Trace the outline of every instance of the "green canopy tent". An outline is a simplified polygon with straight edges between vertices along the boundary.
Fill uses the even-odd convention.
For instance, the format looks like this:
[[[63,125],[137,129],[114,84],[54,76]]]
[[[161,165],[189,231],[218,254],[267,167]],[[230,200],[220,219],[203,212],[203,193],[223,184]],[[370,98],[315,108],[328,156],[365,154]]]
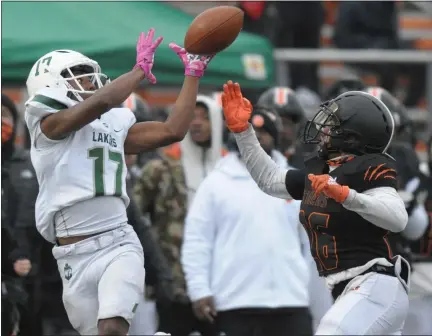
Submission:
[[[50,51],[57,49],[70,49],[78,51],[98,61],[105,73],[114,78],[130,70],[135,63],[135,47],[139,33],[153,27],[156,31],[156,36],[164,36],[164,40],[158,49],[154,69],[159,84],[172,85],[180,84],[183,79],[183,65],[174,52],[169,49],[168,44],[172,41],[182,46],[184,37],[193,17],[167,4],[155,2],[3,2],[2,7],[2,84],[24,84],[31,67],[38,58]],[[273,84],[273,71],[272,48],[267,40],[258,36],[242,32],[237,40],[229,48],[217,55],[210,65],[201,83],[219,86],[228,79],[239,81],[245,88],[261,88]]]

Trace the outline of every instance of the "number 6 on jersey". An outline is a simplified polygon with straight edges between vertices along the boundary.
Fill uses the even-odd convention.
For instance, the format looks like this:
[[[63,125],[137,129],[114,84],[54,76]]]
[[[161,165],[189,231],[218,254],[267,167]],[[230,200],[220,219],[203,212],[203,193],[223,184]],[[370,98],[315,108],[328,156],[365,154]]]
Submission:
[[[105,173],[105,151],[103,147],[95,147],[88,150],[88,158],[94,161],[93,167],[94,183],[95,193],[95,197],[102,196],[108,196],[105,190],[104,171]],[[117,196],[120,197],[122,194],[122,184],[123,162],[123,158],[121,153],[119,152],[108,150],[108,159],[117,165],[114,184],[115,190],[113,196]]]

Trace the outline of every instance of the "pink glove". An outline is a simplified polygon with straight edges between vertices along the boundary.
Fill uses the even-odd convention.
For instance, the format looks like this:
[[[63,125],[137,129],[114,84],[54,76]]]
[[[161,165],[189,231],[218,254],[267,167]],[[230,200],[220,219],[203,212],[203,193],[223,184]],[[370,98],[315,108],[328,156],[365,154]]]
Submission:
[[[133,68],[141,68],[144,72],[147,79],[151,84],[155,84],[156,80],[155,76],[151,72],[154,62],[154,55],[157,48],[163,40],[163,37],[159,37],[153,42],[154,35],[155,29],[151,28],[148,33],[147,36],[142,32],[139,37],[137,44],[136,50],[137,50],[136,64]]]
[[[185,76],[202,77],[204,74],[204,72],[214,55],[208,56],[204,56],[194,55],[189,53],[183,48],[173,43],[170,43],[169,46],[180,58],[185,67]]]

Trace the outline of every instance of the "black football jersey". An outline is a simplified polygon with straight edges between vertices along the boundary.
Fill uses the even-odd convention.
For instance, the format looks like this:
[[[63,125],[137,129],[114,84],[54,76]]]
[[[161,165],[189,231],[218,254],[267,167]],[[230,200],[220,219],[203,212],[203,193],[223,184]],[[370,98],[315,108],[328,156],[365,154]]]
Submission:
[[[341,185],[345,185],[354,190],[361,193],[369,189],[380,187],[388,187],[397,188],[397,176],[395,162],[391,157],[383,154],[369,154],[355,157],[330,172],[327,162],[317,157],[305,161],[305,179],[303,196],[301,204],[300,220],[308,233],[311,246],[311,251],[316,263],[320,275],[324,276],[362,265],[375,258],[393,258],[392,251],[388,238],[391,233],[369,222],[355,212],[346,209],[341,204],[326,196],[322,193],[316,198],[307,174],[329,174]]]

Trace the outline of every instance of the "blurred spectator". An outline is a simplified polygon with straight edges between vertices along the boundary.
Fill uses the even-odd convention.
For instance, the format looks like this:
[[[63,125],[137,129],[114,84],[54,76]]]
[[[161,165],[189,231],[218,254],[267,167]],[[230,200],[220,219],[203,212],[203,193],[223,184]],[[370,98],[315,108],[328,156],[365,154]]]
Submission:
[[[174,336],[186,336],[193,331],[199,331],[205,336],[214,334],[213,326],[196,319],[186,292],[184,276],[180,262],[180,250],[183,238],[183,228],[188,206],[192,201],[196,190],[201,182],[222,156],[222,112],[214,100],[205,96],[198,96],[195,112],[195,117],[191,123],[189,132],[181,143],[177,143],[164,149],[159,159],[151,160],[143,167],[141,175],[134,188],[137,203],[142,213],[149,213],[155,234],[173,273],[174,299],[170,302],[163,301],[156,297],[156,301],[159,318],[159,330],[170,333]]]
[[[136,93],[132,93],[125,101],[121,106],[128,108],[135,114],[137,122],[156,121],[152,112],[151,108],[147,102]],[[140,169],[146,162],[150,160],[158,157],[157,152],[155,151],[150,151],[148,152],[143,152],[136,156],[136,159],[134,163],[136,167],[129,167],[130,171],[135,179],[136,168]]]
[[[244,18],[243,31],[259,35],[267,38],[274,45],[277,40],[281,24],[283,19],[278,12],[278,7],[277,2],[271,1],[241,1],[237,4],[244,12]],[[243,92],[247,95],[249,100],[254,104],[263,90],[254,88],[245,88]]]
[[[22,317],[26,313],[28,296],[25,290],[22,281],[16,278],[19,276],[26,277],[31,269],[31,264],[28,258],[26,251],[19,249],[10,230],[7,226],[7,221],[6,214],[3,210],[5,200],[2,196],[2,223],[1,221],[2,258],[2,335],[17,335],[20,329],[20,325],[26,322]],[[4,182],[6,182],[2,171],[2,195],[5,195]]]
[[[316,113],[317,109],[318,110],[321,103],[321,99],[317,92],[315,92],[305,87],[299,87],[295,92],[298,100],[300,104],[305,112],[305,119],[307,120],[311,120]]]
[[[141,213],[133,197],[133,182],[130,171],[128,172],[126,183],[128,196],[130,195],[130,203],[127,209],[128,222],[134,229],[143,247],[145,264],[146,275],[145,280],[146,284],[154,286],[159,300],[165,302],[169,302],[173,299],[172,282],[172,276],[171,271],[159,245],[153,236],[151,231],[150,224]],[[142,296],[142,300],[139,304],[136,311],[129,330],[129,334],[134,335],[153,335],[156,331],[156,314],[154,302],[145,300]],[[126,155],[126,163],[129,169],[134,161],[136,161],[136,155]]]
[[[222,115],[222,118],[224,118],[224,116],[222,110],[222,103],[221,99],[223,91],[216,91],[210,94],[210,96],[215,100],[218,106],[220,107]],[[226,126],[225,122],[223,122],[223,143],[225,147],[227,146],[230,132],[228,128]]]
[[[321,104],[321,99],[319,95],[315,92],[305,87],[299,87],[295,92],[298,100],[305,113],[305,118],[297,126],[297,139],[301,140],[296,142],[296,147],[300,150],[297,152],[302,153],[303,161],[298,160],[300,155],[296,155],[297,159],[291,164],[295,167],[303,167],[305,158],[306,158],[316,153],[317,147],[316,145],[306,144],[302,141],[303,137],[303,132],[305,128],[308,121],[311,120],[318,110]]]
[[[314,49],[320,47],[321,28],[324,22],[324,9],[321,1],[276,1],[280,22],[275,42],[276,48],[310,48]],[[308,63],[302,62],[290,67],[290,85],[294,90],[301,86],[307,87],[315,92],[319,92],[320,85],[318,69],[319,63],[314,62]]]
[[[309,277],[308,262],[303,253],[308,253],[309,244],[305,244],[306,251],[302,251],[300,235],[304,236],[303,240],[308,240],[305,232],[298,219],[299,202],[289,202],[271,197],[261,192],[242,163],[238,152],[232,152],[221,160],[200,186],[187,217],[182,250],[182,263],[186,276],[188,293],[193,303],[194,312],[201,320],[216,324],[219,331],[229,335],[247,336],[251,335],[260,336],[276,334],[303,335],[312,335],[312,322],[308,307],[308,287]],[[286,161],[281,153],[275,150],[278,140],[279,130],[275,124],[281,121],[270,117],[271,113],[256,107],[251,120],[263,149],[277,159],[279,165],[287,167]]]
[[[393,234],[389,236],[389,241],[395,254],[403,255],[412,265],[412,257],[409,244],[421,238],[427,228],[429,220],[424,204],[426,193],[424,186],[422,186],[423,175],[420,170],[420,162],[414,149],[411,142],[399,137],[409,121],[404,106],[397,99],[384,89],[379,87],[369,87],[364,90],[382,101],[392,113],[395,125],[395,131],[392,142],[388,148],[388,152],[396,161],[396,166],[398,173],[398,192],[405,204],[406,209],[409,216],[407,226],[402,232]]]
[[[397,1],[345,1],[340,3],[335,25],[334,40],[336,47],[344,49],[397,49],[412,48],[412,45],[405,45],[399,38],[399,18],[397,5]],[[369,70],[378,73],[380,77],[380,86],[393,93],[397,83],[396,76],[402,72],[407,74],[410,79],[409,91],[405,100],[404,104],[408,106],[412,106],[416,105],[424,93],[425,87],[425,70],[424,65],[405,65],[380,63],[376,64],[370,63],[360,63],[355,65],[356,67]]]
[[[406,186],[413,178],[419,177],[420,171],[420,163],[410,138],[405,138],[406,129],[411,126],[407,111],[403,105],[399,102],[397,98],[392,95],[386,90],[380,87],[366,87],[364,91],[378,98],[387,106],[393,117],[395,127],[393,139],[388,149],[389,154],[395,158],[397,164],[399,181],[402,187]]]
[[[244,12],[244,18],[243,31],[260,35],[266,37],[273,43],[275,42],[278,26],[281,19],[278,14],[277,2],[261,1],[240,1],[239,6]]]
[[[425,207],[428,214],[428,225],[424,231],[421,238],[412,243],[410,247],[413,254],[413,266],[411,278],[409,298],[410,300],[410,305],[403,333],[405,335],[432,335],[432,319],[429,317],[432,310],[432,220],[432,178],[430,175],[422,177],[421,186],[426,190],[427,194],[425,202]],[[432,137],[428,145],[428,163],[432,173]]]
[[[163,122],[167,119],[171,111],[172,107],[172,106],[169,105],[169,106],[153,108],[152,113],[154,121],[158,121]]]
[[[345,79],[340,79],[334,82],[328,87],[326,91],[323,95],[323,101],[327,101],[335,98],[345,92],[350,91],[363,91],[366,87],[362,80],[358,78],[347,78]]]
[[[300,143],[296,141],[298,136],[299,127],[305,116],[305,112],[297,98],[296,94],[292,89],[285,87],[274,87],[264,92],[260,97],[257,104],[262,107],[274,112],[280,116],[282,127],[280,131],[280,135],[278,147],[281,151],[288,161],[289,165],[295,168],[300,168],[304,167],[304,158],[302,149]]]
[[[19,329],[26,323],[31,322],[22,317],[29,317],[28,297],[24,286],[24,282],[18,279],[18,277],[24,277],[28,275],[31,270],[32,265],[29,259],[29,253],[28,246],[20,246],[17,241],[17,236],[13,226],[16,219],[17,204],[21,201],[19,192],[11,179],[11,173],[14,173],[11,167],[11,160],[14,154],[14,144],[18,120],[18,113],[15,105],[10,98],[2,93],[1,110],[1,133],[2,137],[1,174],[1,184],[2,200],[1,204],[2,258],[2,320],[4,324],[2,328],[2,334],[11,334]],[[21,211],[27,211],[24,207]]]
[[[6,164],[9,172],[9,182],[14,192],[9,210],[10,224],[17,244],[20,249],[27,251],[33,268],[23,283],[28,294],[26,309],[22,312],[20,332],[20,336],[65,333],[71,335],[73,331],[66,314],[62,300],[62,289],[61,280],[57,266],[52,255],[52,245],[44,240],[37,230],[35,223],[35,204],[39,187],[28,150],[12,146],[12,151]],[[2,116],[7,114],[7,110],[4,114],[3,105],[16,114],[16,109],[13,103],[6,96],[2,95]]]

